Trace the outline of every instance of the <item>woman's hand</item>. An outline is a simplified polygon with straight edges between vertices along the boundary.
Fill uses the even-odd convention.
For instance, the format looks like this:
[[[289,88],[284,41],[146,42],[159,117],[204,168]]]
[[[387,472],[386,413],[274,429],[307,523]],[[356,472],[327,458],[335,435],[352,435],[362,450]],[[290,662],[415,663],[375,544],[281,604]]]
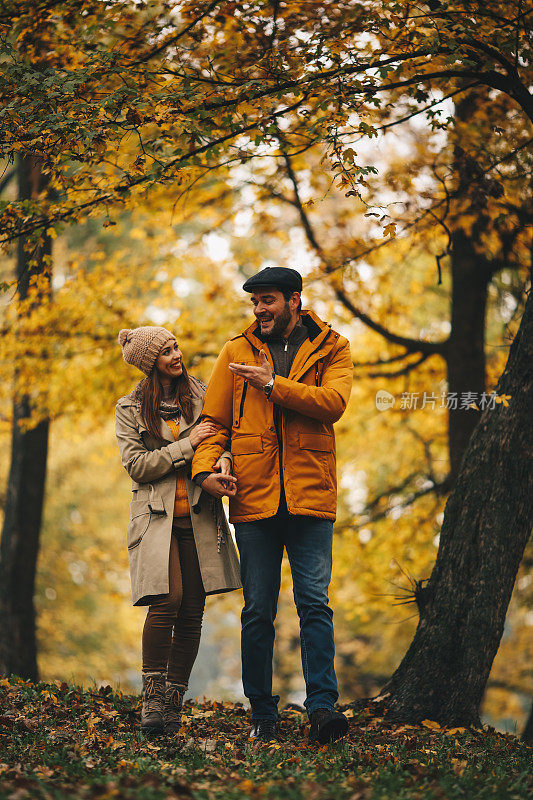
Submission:
[[[213,468],[214,472],[219,472],[222,476],[232,475],[232,460],[222,455],[217,461]]]
[[[237,480],[234,476],[228,475],[222,475],[218,473],[211,473],[202,481],[201,488],[216,498],[227,496],[231,497],[235,495],[237,490]]]
[[[218,430],[215,424],[208,420],[204,420],[197,425],[191,432],[189,435],[189,439],[192,446],[195,450],[199,443],[210,436],[215,435]]]

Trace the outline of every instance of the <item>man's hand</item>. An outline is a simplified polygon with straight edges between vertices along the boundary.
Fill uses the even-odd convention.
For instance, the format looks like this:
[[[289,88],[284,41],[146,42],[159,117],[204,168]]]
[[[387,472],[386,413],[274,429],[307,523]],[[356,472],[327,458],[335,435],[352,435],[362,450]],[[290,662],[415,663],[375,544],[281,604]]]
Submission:
[[[232,497],[236,494],[237,488],[237,479],[231,475],[222,475],[218,473],[212,473],[204,479],[201,485],[201,488],[216,498],[220,498],[224,496]]]
[[[250,384],[256,388],[261,389],[270,381],[274,374],[272,369],[263,350],[260,350],[260,358],[261,362],[260,366],[245,365],[234,362],[229,364],[230,371],[245,378]]]

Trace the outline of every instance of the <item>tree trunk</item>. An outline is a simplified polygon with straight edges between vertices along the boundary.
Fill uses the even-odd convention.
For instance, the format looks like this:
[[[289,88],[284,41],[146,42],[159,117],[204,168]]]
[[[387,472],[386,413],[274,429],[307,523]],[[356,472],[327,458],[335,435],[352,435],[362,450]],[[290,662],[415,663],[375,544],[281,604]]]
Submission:
[[[480,413],[473,408],[460,408],[463,393],[472,392],[476,403],[486,387],[485,378],[485,317],[489,276],[475,252],[473,243],[462,229],[457,229],[452,235],[451,271],[452,275],[451,302],[451,330],[446,354],[448,389],[457,399],[457,409],[450,405],[448,412],[448,438],[450,469],[450,488],[454,485],[457,479],[461,462],[471,436],[480,418]]]
[[[415,636],[399,667],[382,691],[386,711],[394,719],[415,723],[427,718],[449,725],[480,724],[478,711],[493,661],[499,646],[507,610],[519,564],[533,525],[533,328],[533,293],[530,289],[521,325],[510,350],[506,367],[497,387],[497,393],[511,395],[508,408],[502,403],[485,410],[466,450],[456,483],[446,504],[437,559],[425,595]]]
[[[477,217],[469,232],[464,231],[461,214],[448,224],[451,228],[451,254],[450,258],[451,278],[450,336],[446,353],[448,388],[458,399],[458,409],[450,407],[448,413],[448,439],[450,470],[450,487],[454,486],[458,476],[461,462],[470,438],[481,416],[480,412],[470,408],[461,408],[461,395],[468,392],[474,393],[474,403],[486,389],[486,369],[485,336],[487,293],[488,286],[496,269],[489,269],[486,257],[478,254],[486,252],[481,243],[481,238],[489,223],[480,196],[480,177],[476,171],[475,161],[469,158],[469,133],[464,138],[462,126],[470,121],[476,108],[483,107],[487,101],[487,87],[479,87],[455,103],[455,117],[458,123],[454,133],[453,166],[455,188],[454,195],[460,206],[469,205]]]
[[[521,738],[523,742],[529,743],[533,743],[533,703],[532,703],[527,721],[523,732]]]
[[[11,463],[8,481],[3,529],[0,544],[0,674],[15,674],[34,681],[38,678],[34,592],[45,485],[49,424],[46,419],[28,431],[23,426],[31,415],[31,398],[26,394],[21,395],[17,390],[17,373],[15,373],[15,385],[13,411]],[[17,261],[18,296],[21,300],[27,297],[31,279],[37,274],[48,276],[48,288],[50,283],[51,238],[41,233],[41,243],[30,250],[26,241],[19,239]],[[19,199],[31,199],[46,188],[46,180],[36,159],[30,156],[21,156],[18,163]]]

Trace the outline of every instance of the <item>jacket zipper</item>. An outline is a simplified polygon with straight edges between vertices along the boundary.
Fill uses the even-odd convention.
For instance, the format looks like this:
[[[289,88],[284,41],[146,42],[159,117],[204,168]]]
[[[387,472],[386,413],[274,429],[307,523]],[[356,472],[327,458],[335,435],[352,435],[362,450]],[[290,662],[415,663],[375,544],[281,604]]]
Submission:
[[[248,383],[248,382],[245,378],[244,383],[243,390],[240,403],[239,414],[239,423],[242,418],[243,414],[245,399],[247,391]]]

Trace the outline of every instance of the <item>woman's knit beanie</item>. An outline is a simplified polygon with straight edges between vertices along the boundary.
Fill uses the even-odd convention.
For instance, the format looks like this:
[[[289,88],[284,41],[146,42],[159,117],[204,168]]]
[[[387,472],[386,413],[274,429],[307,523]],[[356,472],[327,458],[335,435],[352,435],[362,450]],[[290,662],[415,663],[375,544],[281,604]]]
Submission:
[[[162,327],[156,326],[144,326],[133,329],[121,329],[118,335],[118,341],[122,348],[124,361],[138,368],[148,376],[151,372],[161,350],[167,341],[174,338],[174,334]]]

